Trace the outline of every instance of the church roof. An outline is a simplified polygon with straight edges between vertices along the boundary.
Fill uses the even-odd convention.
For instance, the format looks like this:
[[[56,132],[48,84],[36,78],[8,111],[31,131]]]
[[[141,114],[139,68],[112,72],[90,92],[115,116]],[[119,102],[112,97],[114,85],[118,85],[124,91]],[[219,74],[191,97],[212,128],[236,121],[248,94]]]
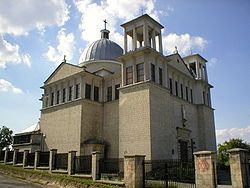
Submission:
[[[84,62],[86,62],[96,60],[117,60],[115,59],[123,54],[123,49],[116,43],[110,40],[109,39],[109,30],[105,29],[101,30],[101,39],[94,42],[87,47],[82,54],[79,61],[79,64],[84,64]]]
[[[19,134],[30,133],[35,132],[40,130],[40,127],[39,123],[40,122],[36,123],[26,128],[20,132],[19,132],[15,135]]]

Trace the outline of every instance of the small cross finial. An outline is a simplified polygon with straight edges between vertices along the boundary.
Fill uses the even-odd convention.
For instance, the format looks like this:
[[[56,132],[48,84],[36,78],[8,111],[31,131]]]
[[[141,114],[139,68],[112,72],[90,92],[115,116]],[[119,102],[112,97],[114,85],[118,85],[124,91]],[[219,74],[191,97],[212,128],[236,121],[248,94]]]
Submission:
[[[174,53],[178,53],[177,45],[176,47],[175,45],[175,49]]]
[[[67,60],[66,59],[66,55],[64,55],[63,63],[64,62],[65,64]]]
[[[104,23],[104,27],[106,31],[106,26],[107,22],[105,18]]]

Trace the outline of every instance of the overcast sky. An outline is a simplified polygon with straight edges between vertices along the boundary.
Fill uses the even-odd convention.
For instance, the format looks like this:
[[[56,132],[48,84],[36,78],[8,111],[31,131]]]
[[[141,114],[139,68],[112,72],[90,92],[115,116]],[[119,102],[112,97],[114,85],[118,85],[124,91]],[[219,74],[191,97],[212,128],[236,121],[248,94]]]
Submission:
[[[121,24],[146,12],[165,27],[163,31],[163,42],[164,54],[168,55],[174,51],[174,46],[178,47],[179,53],[183,56],[193,53],[199,53],[208,60],[208,73],[210,83],[215,87],[212,91],[212,102],[215,109],[215,119],[218,143],[233,137],[240,137],[250,142],[250,21],[250,0],[240,0],[236,1],[230,0],[211,1],[193,0],[188,1],[184,0],[107,0],[99,1],[85,0],[81,1],[61,0],[44,0],[40,1],[28,0],[0,0],[0,124],[11,128],[15,133],[39,121],[41,103],[39,99],[42,93],[41,87],[46,79],[61,62],[65,53],[69,63],[78,64],[79,57],[88,44],[100,38],[100,30],[104,28],[103,20],[108,19],[107,28],[111,31],[110,39],[123,46],[123,40]]]

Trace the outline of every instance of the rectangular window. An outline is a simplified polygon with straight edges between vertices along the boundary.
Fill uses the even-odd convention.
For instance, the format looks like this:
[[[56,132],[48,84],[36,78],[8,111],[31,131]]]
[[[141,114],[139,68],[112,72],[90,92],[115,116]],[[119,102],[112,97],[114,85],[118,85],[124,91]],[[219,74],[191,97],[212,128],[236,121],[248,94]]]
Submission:
[[[181,86],[181,98],[183,99],[184,98],[183,93],[183,84],[179,85]]]
[[[176,96],[178,96],[178,83],[179,82],[175,81],[175,86]]]
[[[188,91],[188,87],[186,85],[186,99],[188,102],[189,98]]]
[[[210,102],[209,93],[207,93],[207,105],[210,106]]]
[[[63,89],[62,98],[62,102],[65,102],[66,96],[66,88]]]
[[[60,94],[60,90],[58,90],[57,93],[56,100],[56,104],[59,104]]]
[[[68,101],[71,101],[72,99],[72,86],[70,86],[69,89],[68,97]]]
[[[159,68],[159,84],[162,85],[162,68]]]
[[[192,89],[190,90],[191,94],[191,101],[193,104],[193,90]]]
[[[203,90],[203,104],[206,104],[205,96],[205,92]]]
[[[169,84],[170,94],[172,94],[173,93],[172,88],[172,80],[173,79],[169,78]]]
[[[76,84],[75,89],[75,99],[78,99],[80,95],[80,84]]]
[[[155,65],[153,64],[151,64],[151,80],[155,82]]]
[[[85,90],[85,98],[87,99],[91,99],[91,85],[87,84],[86,83]]]
[[[52,107],[54,104],[54,93],[52,91],[51,95],[51,99],[50,104]]]
[[[137,75],[137,82],[139,82],[144,80],[144,65],[145,64],[141,63],[136,65]]]
[[[99,87],[95,86],[94,87],[94,101],[99,101]]]
[[[120,84],[116,84],[118,85],[115,85],[115,100],[119,99],[119,92],[118,88],[120,87]]]
[[[126,68],[126,82],[127,86],[128,84],[132,84],[133,82],[133,68],[134,67],[130,66]]]
[[[112,87],[111,86],[107,88],[107,101],[111,101],[112,99]]]

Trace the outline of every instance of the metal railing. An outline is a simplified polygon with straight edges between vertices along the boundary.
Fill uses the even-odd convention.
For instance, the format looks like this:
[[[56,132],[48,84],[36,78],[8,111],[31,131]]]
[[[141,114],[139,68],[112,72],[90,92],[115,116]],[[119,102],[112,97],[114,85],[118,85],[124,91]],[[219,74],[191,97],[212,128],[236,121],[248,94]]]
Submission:
[[[100,159],[99,162],[100,173],[107,174],[111,174],[108,176],[113,177],[111,176],[120,178],[118,179],[123,179],[124,177],[124,159],[122,158],[110,158],[106,159]]]
[[[7,154],[7,162],[13,162],[13,156],[14,152],[13,151],[9,151]]]
[[[0,154],[0,161],[4,161],[5,151],[1,151]]]
[[[35,157],[35,153],[34,152],[32,153],[28,153],[27,156],[27,166],[34,166]]]
[[[48,167],[49,165],[49,160],[50,152],[40,152],[39,165],[39,166],[44,167]]]
[[[16,157],[16,163],[18,164],[23,163],[23,158],[24,152],[17,152],[17,157],[16,155],[17,159]]]
[[[54,169],[61,170],[67,170],[68,166],[68,153],[57,153],[55,156],[55,160]]]
[[[92,156],[90,155],[86,155],[88,156],[75,156],[74,161],[74,167],[75,173],[91,174],[92,162]]]

